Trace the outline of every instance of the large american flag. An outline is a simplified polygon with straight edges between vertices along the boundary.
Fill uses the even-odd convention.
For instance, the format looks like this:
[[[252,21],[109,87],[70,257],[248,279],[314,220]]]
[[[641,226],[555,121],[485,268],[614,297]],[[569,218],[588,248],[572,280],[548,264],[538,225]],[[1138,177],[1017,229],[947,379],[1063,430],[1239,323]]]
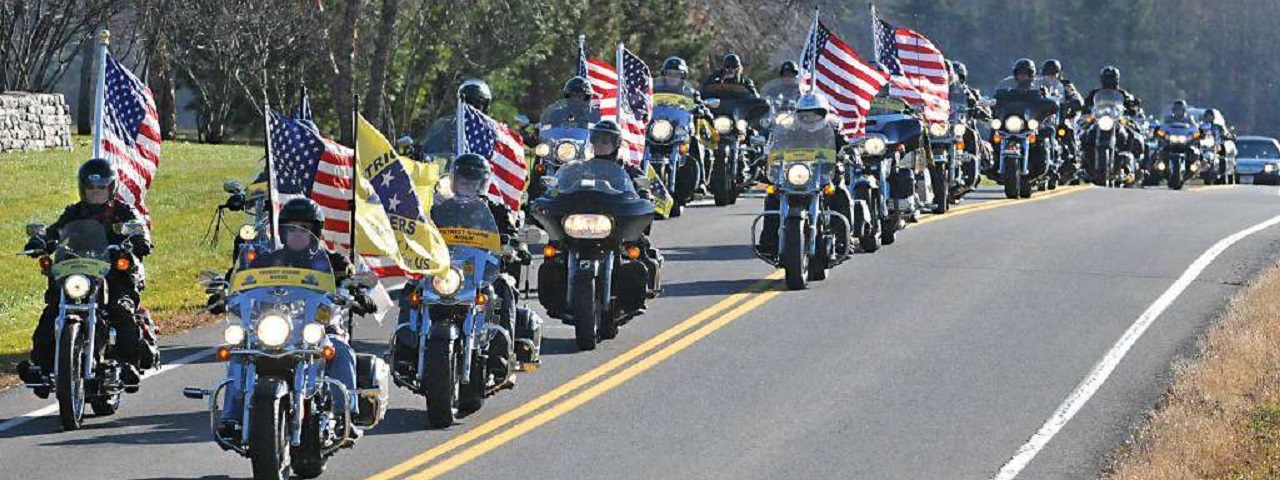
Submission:
[[[289,200],[300,197],[310,198],[320,206],[325,218],[322,236],[332,249],[347,250],[351,245],[350,232],[354,150],[324,137],[310,118],[289,118],[268,109],[267,113],[269,137],[268,165],[272,191],[273,213]],[[309,108],[299,110],[309,113]],[[309,104],[304,97],[303,105]]]
[[[580,52],[579,61],[579,75],[587,79],[592,86],[594,94],[593,105],[599,109],[601,118],[606,118],[617,114],[618,98],[618,75],[613,66],[601,60],[587,58],[584,52]]]
[[[856,53],[852,47],[842,41],[819,22],[812,30],[802,55],[802,62],[805,79],[802,83],[802,90],[808,88],[808,76],[811,69],[816,72],[816,88],[819,93],[826,95],[840,124],[840,134],[847,136],[860,134],[865,131],[866,119],[872,100],[889,79],[886,73],[865,63]]]
[[[112,162],[117,170],[119,179],[116,195],[120,200],[133,206],[145,215],[150,215],[145,203],[145,196],[151,185],[159,165],[161,145],[161,135],[155,103],[150,89],[108,52],[105,57],[105,74],[103,79],[104,109],[99,127],[100,137],[100,156]]]
[[[913,30],[897,27],[878,18],[873,7],[872,13],[874,36],[878,62],[891,74],[890,94],[923,111],[926,120],[933,122],[947,122],[949,112],[949,82],[944,55],[927,37]]]
[[[464,140],[461,153],[475,153],[489,160],[492,172],[492,176],[488,193],[489,198],[503,203],[514,211],[520,208],[521,200],[528,181],[528,166],[525,155],[522,137],[503,125],[471,106],[460,103],[459,107],[462,118]]]
[[[619,89],[617,121],[622,133],[622,145],[619,152],[619,158],[627,164],[638,168],[643,164],[645,151],[646,129],[652,110],[653,82],[649,68],[641,59],[620,45],[618,50],[619,76],[623,81]]]

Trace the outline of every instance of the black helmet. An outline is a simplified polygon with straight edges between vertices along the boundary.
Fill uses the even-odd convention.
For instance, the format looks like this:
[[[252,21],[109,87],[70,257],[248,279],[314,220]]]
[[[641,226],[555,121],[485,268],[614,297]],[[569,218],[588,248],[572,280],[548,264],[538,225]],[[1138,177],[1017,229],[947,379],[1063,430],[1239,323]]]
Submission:
[[[278,225],[300,224],[318,238],[321,234],[324,222],[324,217],[318,205],[313,201],[307,198],[295,198],[286,202],[281,208],[278,219]]]
[[[1017,60],[1013,65],[1012,72],[1016,76],[1019,71],[1028,71],[1033,77],[1036,73],[1036,66],[1033,60],[1026,58]]]
[[[1062,71],[1062,67],[1061,62],[1055,59],[1049,59],[1044,62],[1041,69],[1044,75],[1049,75],[1060,74]]]
[[[665,60],[660,73],[665,76],[668,71],[677,71],[681,73],[680,78],[687,78],[689,71],[686,61],[679,57],[674,56]]]
[[[616,158],[618,150],[621,146],[621,129],[615,121],[611,120],[602,120],[592,125],[590,129],[590,141],[593,146],[598,143],[604,142],[608,142],[614,146],[614,151],[610,154],[603,155],[603,157],[610,158]]]
[[[723,67],[726,68],[736,67],[740,68],[744,65],[741,59],[737,54],[729,54],[724,57],[723,62]]]
[[[961,83],[967,82],[967,67],[964,63],[960,62],[954,62],[953,69],[954,67],[954,72]]]
[[[799,72],[797,64],[793,61],[785,61],[781,66],[779,72],[779,77],[786,77],[790,78],[798,76]]]
[[[80,197],[81,201],[86,201],[86,189],[90,187],[99,188],[106,187],[112,196],[107,199],[113,198],[116,186],[117,174],[111,162],[105,159],[99,158],[93,158],[83,163],[78,170],[78,184]]]
[[[470,79],[463,82],[458,89],[458,96],[461,101],[483,112],[487,112],[490,103],[492,99],[492,94],[490,88],[483,80],[477,79]]]
[[[472,153],[468,153],[459,156],[453,161],[450,172],[452,177],[451,184],[454,193],[464,195],[478,195],[483,193],[487,190],[491,172],[489,162],[479,155]]]
[[[1100,80],[1103,86],[1109,88],[1115,88],[1118,86],[1120,79],[1120,69],[1110,65],[1103,68],[1100,73]]]
[[[587,79],[580,76],[575,76],[567,81],[563,88],[563,97],[566,99],[571,99],[587,101],[593,97],[594,93],[591,84]]]

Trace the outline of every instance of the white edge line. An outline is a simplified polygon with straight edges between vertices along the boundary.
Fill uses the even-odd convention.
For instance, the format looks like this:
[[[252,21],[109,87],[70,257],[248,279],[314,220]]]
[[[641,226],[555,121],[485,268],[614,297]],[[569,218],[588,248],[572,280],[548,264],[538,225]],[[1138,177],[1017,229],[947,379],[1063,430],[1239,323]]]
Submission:
[[[1044,424],[1012,457],[991,480],[1013,480],[1074,416],[1100,388],[1127,353],[1148,328],[1218,256],[1235,243],[1257,232],[1280,223],[1279,215],[1223,239],[1202,254],[1132,325],[1054,412]]]
[[[0,432],[22,425],[38,418],[46,416],[57,412],[59,408],[57,402],[32,411],[6,421],[0,424]],[[194,353],[181,358],[171,363],[167,363],[157,370],[150,370],[140,377],[144,380],[164,373],[181,366],[192,363],[202,358],[206,357],[210,354],[208,350]],[[19,386],[15,388],[25,388]]]

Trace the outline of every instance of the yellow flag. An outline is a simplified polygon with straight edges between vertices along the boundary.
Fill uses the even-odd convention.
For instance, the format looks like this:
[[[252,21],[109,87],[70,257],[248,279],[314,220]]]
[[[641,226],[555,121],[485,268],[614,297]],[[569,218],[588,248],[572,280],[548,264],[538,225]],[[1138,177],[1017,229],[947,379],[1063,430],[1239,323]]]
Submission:
[[[445,271],[450,265],[447,246],[430,217],[434,189],[440,178],[438,164],[422,163],[398,156],[389,140],[360,115],[357,128],[356,166],[358,179],[356,215],[357,226],[356,249],[361,256],[393,263],[378,265],[389,274],[394,274],[395,270],[416,274],[434,275]]]

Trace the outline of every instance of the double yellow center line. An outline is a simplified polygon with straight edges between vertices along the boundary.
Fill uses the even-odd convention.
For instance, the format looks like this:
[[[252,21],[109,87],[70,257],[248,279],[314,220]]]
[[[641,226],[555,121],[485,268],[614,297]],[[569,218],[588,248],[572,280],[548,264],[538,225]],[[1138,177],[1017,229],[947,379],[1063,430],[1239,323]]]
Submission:
[[[762,305],[782,293],[777,283],[785,273],[778,270],[738,293],[731,295],[607,362],[520,406],[386,470],[372,476],[367,480],[388,480],[402,477],[415,480],[435,479],[585,404],[650,369]],[[926,217],[920,220],[922,224],[971,213],[1047,199],[1084,190],[1078,187],[1067,187],[1026,200],[1000,200],[956,207],[947,215]]]

